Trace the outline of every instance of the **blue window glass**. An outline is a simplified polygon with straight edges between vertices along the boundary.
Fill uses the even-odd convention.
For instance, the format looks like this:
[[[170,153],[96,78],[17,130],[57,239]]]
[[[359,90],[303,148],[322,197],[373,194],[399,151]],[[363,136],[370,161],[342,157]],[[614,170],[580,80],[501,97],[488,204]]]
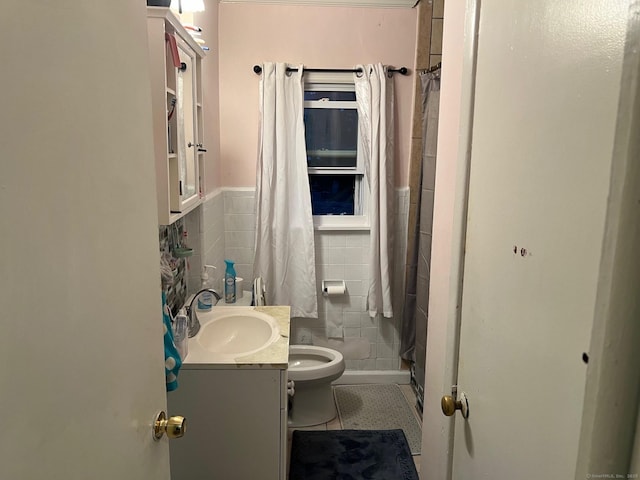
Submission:
[[[356,109],[312,108],[304,108],[305,135],[307,154],[307,162],[309,167],[355,168],[357,162],[356,157],[358,133],[358,115]],[[349,93],[347,92],[335,92],[339,93]]]
[[[312,215],[354,215],[355,175],[309,175],[312,205]]]

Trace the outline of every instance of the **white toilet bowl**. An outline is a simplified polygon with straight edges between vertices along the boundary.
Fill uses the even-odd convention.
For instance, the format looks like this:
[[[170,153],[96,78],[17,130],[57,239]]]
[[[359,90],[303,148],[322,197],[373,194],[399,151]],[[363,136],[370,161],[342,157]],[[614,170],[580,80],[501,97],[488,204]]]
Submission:
[[[294,394],[290,403],[288,423],[292,427],[310,426],[325,423],[335,418],[337,414],[331,383],[342,375],[345,369],[344,359],[340,352],[327,348],[308,345],[289,345],[289,356],[288,379],[294,381]]]

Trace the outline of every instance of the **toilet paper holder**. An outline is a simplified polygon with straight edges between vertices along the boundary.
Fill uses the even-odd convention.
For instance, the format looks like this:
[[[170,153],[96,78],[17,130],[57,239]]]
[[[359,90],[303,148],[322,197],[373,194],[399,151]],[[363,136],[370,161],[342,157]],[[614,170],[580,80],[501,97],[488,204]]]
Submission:
[[[322,280],[322,292],[323,296],[344,295],[346,292],[346,284],[344,280]]]

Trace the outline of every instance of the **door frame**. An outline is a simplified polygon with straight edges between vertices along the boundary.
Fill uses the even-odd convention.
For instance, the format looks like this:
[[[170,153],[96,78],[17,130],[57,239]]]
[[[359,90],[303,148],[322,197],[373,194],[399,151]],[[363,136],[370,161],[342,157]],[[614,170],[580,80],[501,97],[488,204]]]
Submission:
[[[640,190],[640,73],[640,1],[630,1],[616,130],[612,158],[611,177],[598,285],[587,372],[581,432],[575,479],[580,479],[599,474],[640,474],[640,436],[638,436],[640,395],[640,321],[640,253],[637,247],[640,243],[640,212],[638,194]]]
[[[468,190],[473,112],[479,2],[475,0],[465,0],[461,2],[445,1],[443,40],[443,57],[438,138],[438,159],[436,166],[429,304],[429,316],[427,332],[421,462],[421,479],[452,479],[452,470],[455,417],[444,417],[439,403],[443,394],[450,394],[451,386],[457,383],[460,324],[460,308],[462,295]]]
[[[631,133],[640,129],[640,29],[640,22],[630,13],[627,36],[619,114],[612,163],[611,194],[607,211],[607,226],[603,247],[591,345],[576,474],[576,479],[585,479],[587,473],[627,473],[640,466],[640,430],[640,416],[637,406],[640,402],[640,354],[633,347],[640,344],[640,322],[635,321],[639,311],[637,295],[626,294],[640,291],[640,252],[632,246],[640,244],[640,214],[632,192],[640,192],[640,162],[632,160],[640,155],[640,137]],[[440,400],[457,381],[457,376],[466,220],[474,97],[475,69],[480,0],[465,0],[461,2],[446,2],[444,15],[442,79],[434,208],[431,274],[425,374],[425,389],[421,462],[423,479],[452,479],[454,421],[463,421],[460,416],[446,417],[440,411]],[[637,0],[631,4],[632,13],[640,13],[640,4]],[[621,410],[610,406],[624,404]],[[616,345],[615,349],[604,347],[611,344]]]

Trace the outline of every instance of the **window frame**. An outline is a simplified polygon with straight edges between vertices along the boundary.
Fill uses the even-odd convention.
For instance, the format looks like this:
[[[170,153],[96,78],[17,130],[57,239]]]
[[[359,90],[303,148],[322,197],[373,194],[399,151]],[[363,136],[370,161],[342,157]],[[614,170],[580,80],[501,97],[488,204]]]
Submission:
[[[362,157],[356,150],[356,167],[307,167],[308,175],[355,175],[354,206],[354,215],[313,215],[314,230],[370,230],[369,209],[369,188]],[[304,91],[344,91],[355,92],[355,86],[352,72],[304,72]],[[347,101],[327,101],[316,100],[312,101],[304,101],[304,108],[347,108],[356,107],[355,102]],[[360,138],[360,132],[358,128],[358,146]]]

